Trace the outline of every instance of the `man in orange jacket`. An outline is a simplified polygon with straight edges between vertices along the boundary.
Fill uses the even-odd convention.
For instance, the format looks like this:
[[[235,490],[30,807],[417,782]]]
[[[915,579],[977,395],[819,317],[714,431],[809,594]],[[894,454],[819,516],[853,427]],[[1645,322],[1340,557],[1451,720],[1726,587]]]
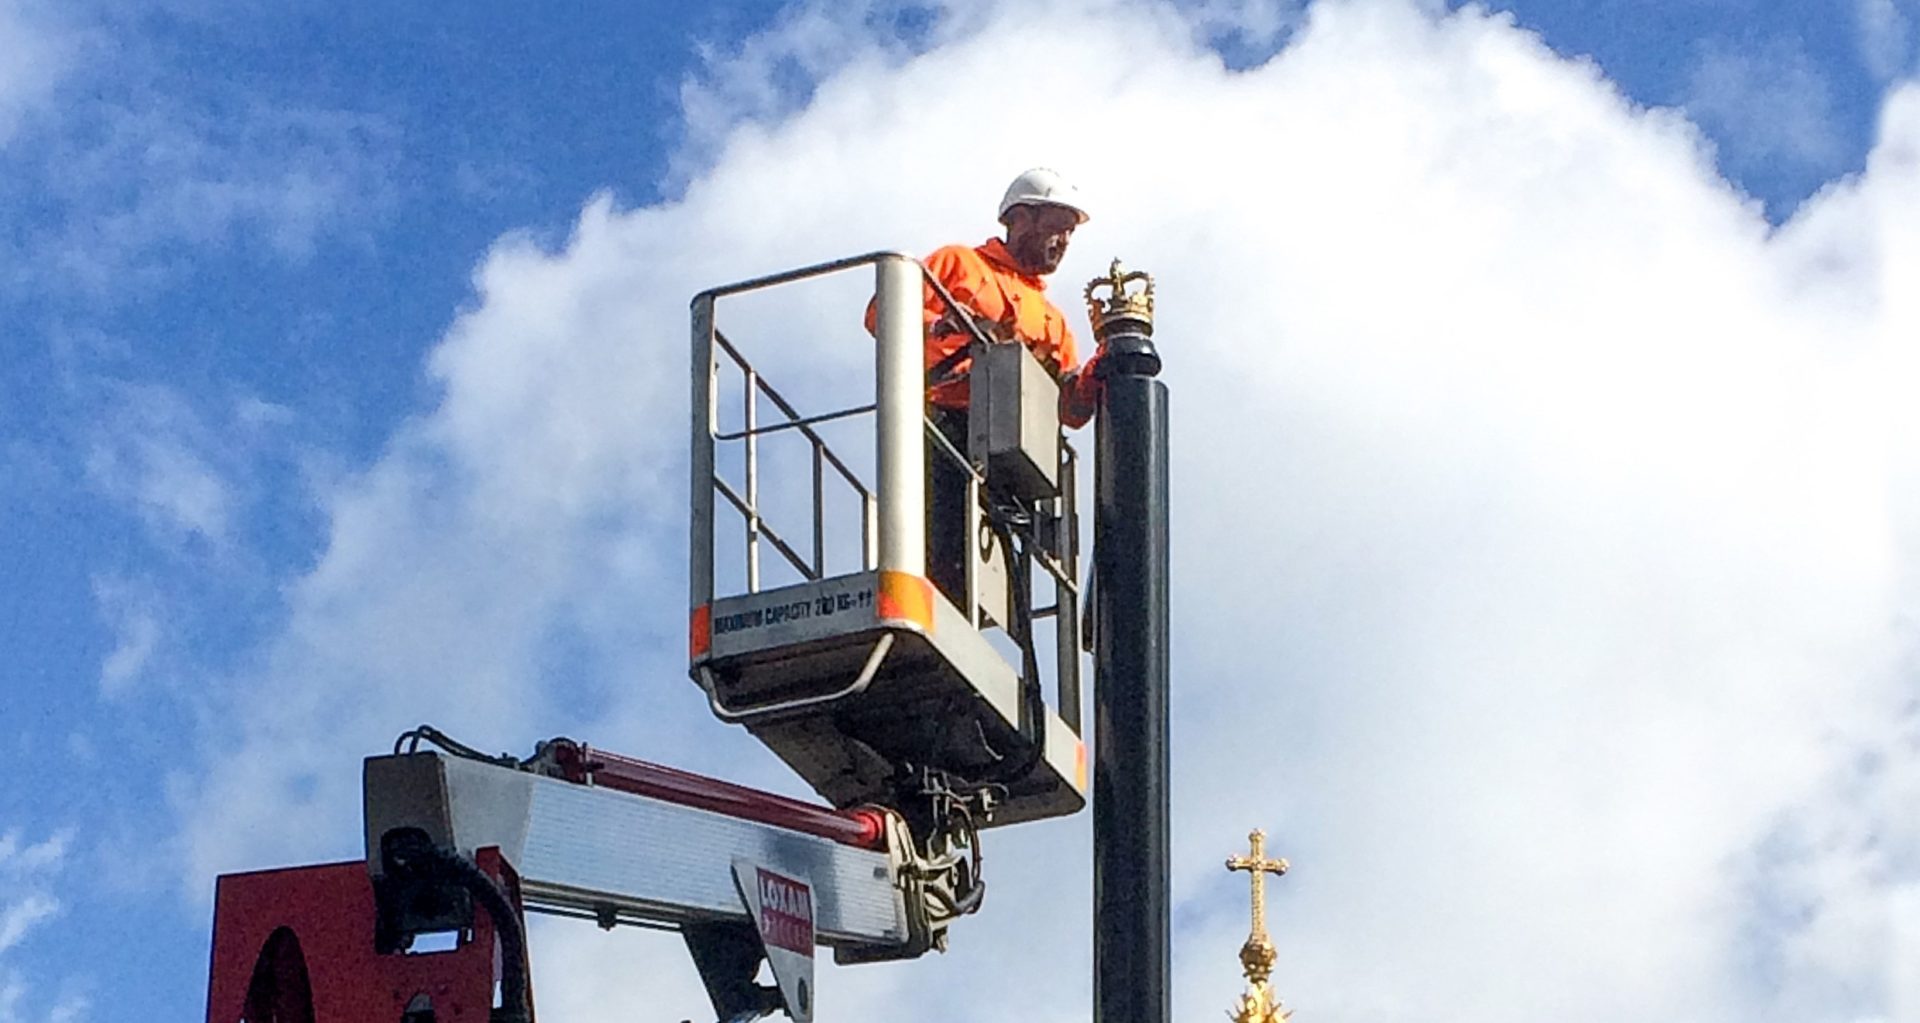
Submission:
[[[1075,229],[1089,219],[1076,189],[1050,168],[1034,168],[1019,175],[1004,193],[998,213],[1006,234],[977,246],[950,245],[934,251],[923,264],[964,309],[952,311],[930,285],[924,289],[928,417],[958,451],[967,451],[970,351],[974,337],[959,316],[968,316],[994,340],[1024,343],[1061,385],[1060,412],[1063,423],[1077,428],[1090,420],[1099,401],[1100,381],[1093,360],[1083,366],[1063,312],[1047,298],[1045,276],[1058,269]],[[966,473],[946,452],[931,444],[928,451],[927,552],[929,578],[958,604],[964,588]],[[874,328],[875,310],[868,306],[867,329]]]

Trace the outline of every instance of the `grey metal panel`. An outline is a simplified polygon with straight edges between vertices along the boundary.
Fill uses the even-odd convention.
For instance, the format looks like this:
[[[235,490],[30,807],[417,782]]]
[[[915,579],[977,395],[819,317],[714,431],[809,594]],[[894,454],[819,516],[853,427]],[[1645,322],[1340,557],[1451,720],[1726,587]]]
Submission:
[[[479,848],[490,845],[498,847],[510,863],[519,863],[529,836],[531,783],[540,779],[528,773],[464,758],[446,757],[446,773],[457,848],[470,856]]]
[[[671,922],[710,916],[745,917],[729,868],[733,857],[745,857],[780,872],[807,879],[815,891],[816,926],[823,942],[891,943],[905,940],[905,922],[886,855],[703,810],[635,797],[609,800],[607,791],[550,779],[536,779],[528,844],[523,862],[516,864],[529,895],[583,908],[580,892],[596,893],[599,901],[656,911],[656,918]]]
[[[443,758],[432,753],[405,756],[369,757],[363,763],[363,810],[364,838],[370,874],[378,878],[382,873],[379,852],[381,837],[395,827],[416,827],[439,846],[454,845],[454,832]]]
[[[436,845],[453,848],[470,856],[482,847],[498,847],[510,861],[517,861],[524,846],[531,774],[434,752],[366,758],[363,773],[366,843],[370,871],[376,876],[381,873],[378,852],[380,837],[394,828],[411,827],[421,829]]]
[[[395,827],[420,827],[439,843],[469,854],[494,845],[518,872],[529,908],[592,911],[608,906],[652,922],[674,924],[701,917],[745,915],[729,874],[732,857],[743,856],[779,871],[808,879],[815,891],[818,932],[823,943],[896,944],[906,939],[905,913],[887,852],[849,847],[827,839],[670,802],[437,753],[368,758],[364,775],[368,861],[377,876],[379,836]]]
[[[969,546],[975,601],[984,620],[1005,629],[1013,619],[1014,599],[1015,592],[1011,577],[1010,556],[998,533],[983,527],[974,530],[973,541]]]
[[[1084,741],[1077,731],[1055,714],[1049,714],[1047,721],[1047,737],[1046,760],[1052,771],[1065,781],[1083,804],[1089,782],[1088,757]]]
[[[980,632],[970,627],[964,616],[947,601],[935,599],[935,626],[928,638],[1009,727],[1017,728],[1021,718],[1020,678],[1015,670]],[[1088,780],[1084,743],[1080,736],[1061,719],[1056,708],[1049,708],[1046,719],[1047,737],[1045,763],[1035,769],[1050,772],[1058,789],[1057,797],[1025,807],[1012,806],[992,823],[996,826],[1077,811],[1084,804]]]
[[[875,574],[867,573],[814,583],[803,583],[756,595],[715,601],[714,662],[787,649],[803,643],[866,632],[878,627],[877,610],[814,615],[768,623],[764,618],[742,620],[742,627],[721,632],[722,615],[748,615],[768,607],[795,607],[828,594],[860,593]],[[936,656],[951,668],[951,673],[919,675],[915,686],[946,685],[958,696],[972,691],[1008,729],[1018,731],[1022,712],[1021,685],[1017,671],[950,601],[935,595],[933,628],[922,633]],[[996,825],[1074,812],[1084,804],[1087,784],[1084,747],[1080,736],[1051,708],[1047,716],[1048,737],[1045,764],[1037,769],[1050,775],[1046,782],[1017,797],[997,821]],[[868,786],[849,775],[845,792],[832,786],[843,774],[836,766],[845,744],[833,728],[762,727],[755,733],[828,799],[837,803],[862,796]]]
[[[1058,556],[1058,573],[1054,574],[1057,711],[1075,733],[1081,732],[1082,716],[1081,671],[1081,616],[1076,585],[1079,579],[1077,489],[1077,458],[1071,445],[1064,442],[1061,446],[1060,498],[1057,503],[1052,549]]]
[[[1059,387],[1024,344],[990,344],[979,353],[970,374],[969,439],[972,458],[986,463],[989,482],[1024,499],[1034,501],[1053,497],[1059,491],[1060,432]]]
[[[877,573],[861,573],[817,582],[800,583],[761,593],[716,600],[713,605],[713,660],[794,646],[803,643],[868,631],[878,626]],[[943,658],[1009,722],[1018,722],[1018,673],[957,608],[936,593],[934,601],[934,627],[926,636]],[[830,603],[834,611],[822,611]]]
[[[878,572],[863,572],[715,600],[712,606],[712,660],[870,630],[878,624]]]
[[[381,876],[380,839],[389,830],[406,827],[421,829],[436,845],[454,848],[469,856],[482,847],[497,846],[510,862],[517,862],[526,839],[530,774],[431,752],[366,758],[363,770],[363,800],[366,849],[370,874]]]
[[[1009,723],[1017,725],[1020,708],[1018,672],[991,644],[984,634],[971,625],[964,614],[948,601],[935,595],[934,606],[934,626],[928,637],[935,648],[994,710]]]

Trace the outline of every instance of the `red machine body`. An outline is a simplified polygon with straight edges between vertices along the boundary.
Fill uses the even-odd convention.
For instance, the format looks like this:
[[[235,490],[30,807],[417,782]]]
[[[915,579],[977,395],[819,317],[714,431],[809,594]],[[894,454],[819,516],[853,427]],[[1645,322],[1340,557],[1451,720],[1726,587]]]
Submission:
[[[460,934],[457,946],[441,952],[379,954],[375,949],[376,905],[366,862],[356,861],[227,875],[217,881],[207,1023],[400,1023],[416,1019],[444,1023],[485,1023],[492,1008],[499,975],[494,923],[485,912],[475,912],[471,929]],[[483,849],[476,858],[476,864],[499,884],[519,911],[518,882],[495,849]]]

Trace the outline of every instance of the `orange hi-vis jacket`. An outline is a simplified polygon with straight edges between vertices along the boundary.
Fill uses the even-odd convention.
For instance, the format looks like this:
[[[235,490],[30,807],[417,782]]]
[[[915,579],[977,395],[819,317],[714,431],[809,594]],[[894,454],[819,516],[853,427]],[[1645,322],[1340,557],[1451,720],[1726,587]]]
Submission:
[[[1092,415],[1094,381],[1081,370],[1075,339],[1061,310],[1046,297],[1044,279],[1021,270],[1001,240],[995,237],[976,247],[952,245],[938,249],[923,261],[928,270],[969,313],[998,325],[1000,331],[1024,344],[1062,385],[1062,419],[1069,426],[1082,426]],[[964,329],[949,330],[947,306],[931,286],[924,287],[923,318],[926,329],[925,366],[930,371],[944,363],[950,368],[928,389],[928,403],[960,411],[968,407],[970,358],[961,357],[956,364],[947,361],[972,343],[973,335]],[[870,333],[875,327],[876,309],[870,302],[865,322]]]

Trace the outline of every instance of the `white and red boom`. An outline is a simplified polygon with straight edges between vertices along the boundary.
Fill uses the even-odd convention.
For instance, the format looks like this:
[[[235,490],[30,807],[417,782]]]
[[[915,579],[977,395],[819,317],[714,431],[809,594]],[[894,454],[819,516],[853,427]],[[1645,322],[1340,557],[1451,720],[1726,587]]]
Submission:
[[[531,759],[485,757],[422,728],[411,751],[367,758],[364,770],[366,860],[221,877],[218,883],[208,1023],[360,1023],[371,1020],[532,1019],[521,914],[529,911],[588,917],[607,927],[628,923],[682,931],[721,1020],[784,1009],[798,1021],[811,1017],[811,959],[814,943],[832,948],[841,962],[910,958],[943,944],[946,923],[978,901],[976,846],[964,819],[935,842],[916,842],[900,813],[876,807],[835,810],[617,755],[562,738],[542,744]],[[775,987],[753,984],[762,956],[774,967]],[[410,950],[421,935],[436,935],[441,951],[417,955]],[[421,737],[445,751],[417,749]]]

